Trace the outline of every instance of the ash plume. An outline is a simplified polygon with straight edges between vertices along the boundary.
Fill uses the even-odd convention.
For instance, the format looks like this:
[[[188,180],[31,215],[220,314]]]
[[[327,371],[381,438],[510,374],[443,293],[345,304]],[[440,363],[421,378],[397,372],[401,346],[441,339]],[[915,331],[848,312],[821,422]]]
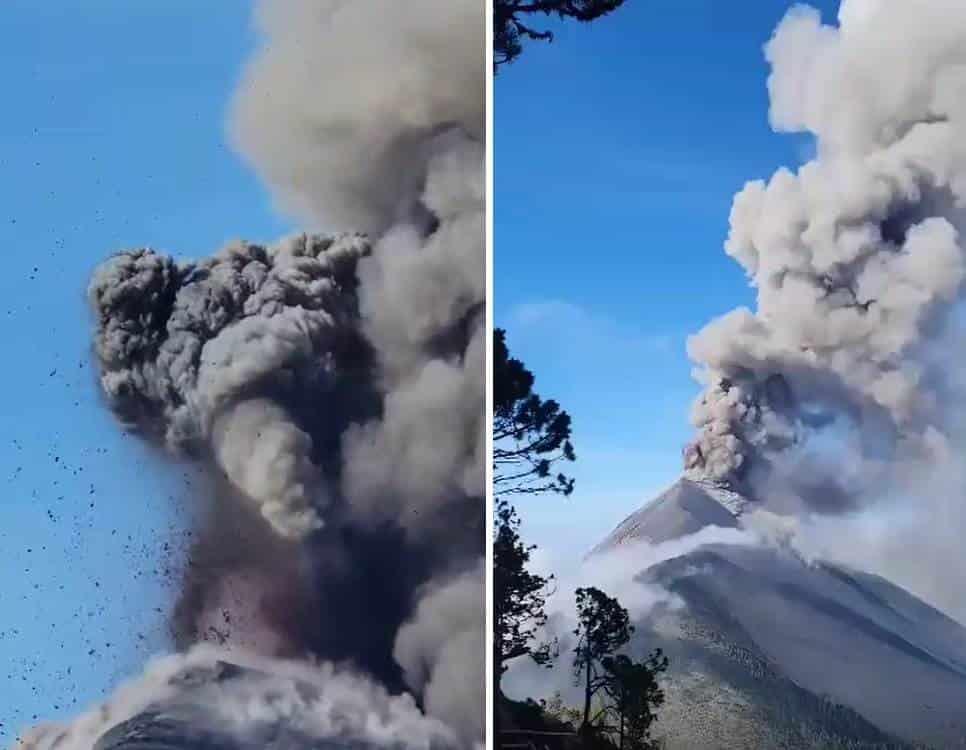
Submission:
[[[176,262],[147,248],[120,253],[97,268],[88,293],[98,322],[95,348],[101,371],[101,386],[113,411],[147,432],[159,434],[173,451],[208,455],[236,487],[256,504],[266,519],[281,535],[298,538],[321,526],[320,508],[324,506],[326,491],[311,459],[313,441],[274,394],[305,387],[335,388],[337,379],[352,368],[337,361],[351,346],[358,316],[354,296],[356,260],[369,250],[368,242],[359,236],[327,237],[304,235],[270,247],[237,242],[199,264]]]
[[[415,0],[403,4],[388,0],[343,1],[339,0],[263,0],[256,6],[256,23],[268,42],[254,59],[236,97],[231,127],[235,139],[256,170],[275,189],[282,204],[313,224],[348,227],[381,235],[392,225],[407,223],[415,213],[433,151],[431,135],[450,129],[461,129],[472,142],[482,143],[485,132],[484,10],[473,0]]]
[[[483,704],[484,681],[466,681],[466,672],[483,674],[485,657],[479,647],[484,641],[484,622],[475,614],[484,603],[481,594],[484,582],[484,569],[482,561],[477,567],[449,581],[432,584],[423,592],[412,618],[400,628],[394,646],[394,658],[403,668],[405,681],[411,689],[424,696],[429,714],[453,717],[465,736],[470,739],[483,735],[482,716],[471,708]]]
[[[769,63],[770,119],[775,130],[813,135],[816,155],[795,172],[782,168],[767,181],[750,181],[733,201],[726,252],[744,267],[757,293],[756,310],[737,309],[716,320],[689,341],[688,348],[705,389],[692,410],[697,436],[684,454],[688,475],[741,489],[760,499],[781,486],[806,510],[841,511],[863,506],[866,496],[913,468],[931,465],[962,445],[964,383],[958,345],[962,335],[962,292],[966,268],[962,235],[966,218],[966,6],[946,0],[910,3],[847,0],[841,7],[839,27],[823,25],[818,11],[802,6],[791,9],[764,49]]]
[[[202,512],[170,624],[175,645],[190,662],[204,640],[230,654],[255,654],[273,675],[281,659],[349,665],[390,693],[409,691],[421,710],[447,724],[458,747],[477,745],[483,732],[484,364],[484,5],[477,0],[260,0],[255,10],[262,41],[233,98],[229,129],[236,147],[307,230],[271,244],[236,241],[205,259],[186,262],[149,248],[122,251],[101,264],[90,282],[89,297],[96,321],[95,351],[107,404],[123,423],[179,460],[191,458],[207,468],[210,482],[197,496]]]

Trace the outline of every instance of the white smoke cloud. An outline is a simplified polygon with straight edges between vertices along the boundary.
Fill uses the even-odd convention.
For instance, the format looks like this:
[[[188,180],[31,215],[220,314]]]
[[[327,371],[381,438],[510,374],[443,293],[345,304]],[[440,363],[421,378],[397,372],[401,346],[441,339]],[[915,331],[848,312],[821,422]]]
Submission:
[[[743,524],[768,542],[792,549],[807,562],[822,560],[877,574],[908,591],[966,626],[966,581],[960,572],[966,568],[963,552],[963,532],[966,527],[966,505],[962,501],[966,478],[961,460],[957,455],[935,464],[929,473],[913,472],[889,488],[883,488],[874,505],[842,515],[831,516],[808,513],[795,517],[774,514],[761,509],[742,517]]]
[[[882,0],[842,0],[838,14],[839,25],[845,34],[852,29],[859,27],[875,14],[882,4]]]
[[[539,549],[533,552],[531,571],[546,577],[555,576],[552,591],[546,602],[547,625],[537,635],[537,640],[556,640],[560,652],[550,670],[536,665],[524,657],[512,661],[502,683],[507,695],[548,699],[556,692],[567,693],[573,687],[573,632],[576,626],[575,589],[594,586],[615,599],[627,609],[632,622],[641,622],[657,607],[677,608],[684,605],[679,597],[658,584],[643,580],[643,575],[648,569],[665,561],[687,555],[700,548],[711,544],[750,545],[770,543],[768,536],[758,531],[708,526],[695,533],[659,544],[638,540],[593,553],[575,565]]]
[[[234,651],[228,654],[208,645],[199,645],[185,653],[157,659],[148,665],[143,675],[120,686],[106,702],[92,709],[69,724],[40,726],[23,736],[15,747],[20,750],[90,750],[105,732],[153,707],[167,707],[168,718],[183,715],[204,723],[194,731],[216,732],[226,737],[257,737],[259,731],[283,731],[307,746],[320,740],[360,743],[364,746],[424,749],[458,747],[453,733],[438,721],[424,717],[410,695],[393,696],[368,679],[326,663],[274,660]],[[240,676],[218,679],[222,659],[251,671]]]

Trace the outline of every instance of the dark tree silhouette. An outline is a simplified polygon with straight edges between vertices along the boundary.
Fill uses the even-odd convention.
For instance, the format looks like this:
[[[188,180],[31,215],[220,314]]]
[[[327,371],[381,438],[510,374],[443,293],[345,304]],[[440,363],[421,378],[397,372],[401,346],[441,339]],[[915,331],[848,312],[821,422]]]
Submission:
[[[539,665],[549,667],[556,654],[556,642],[539,642],[538,630],[546,623],[545,605],[552,579],[530,573],[527,568],[534,545],[527,546],[521,540],[519,534],[520,521],[513,507],[505,500],[496,500],[493,557],[493,676],[494,704],[497,708],[494,713],[494,736],[500,738],[500,707],[502,703],[501,681],[508,662],[521,657],[528,657]]]
[[[494,63],[495,69],[514,60],[522,51],[523,40],[553,41],[553,34],[548,30],[539,30],[534,27],[530,18],[538,15],[549,16],[554,15],[562,19],[571,18],[581,22],[590,22],[615,10],[623,4],[624,0],[494,0],[493,12],[494,38]]]
[[[602,689],[612,702],[609,707],[617,723],[618,750],[652,750],[656,746],[650,735],[650,729],[655,717],[655,710],[664,703],[664,694],[657,682],[657,676],[667,670],[668,661],[659,648],[644,662],[636,662],[626,655],[602,658],[603,678]]]
[[[545,605],[553,577],[547,578],[531,573],[527,569],[533,545],[527,546],[521,541],[518,530],[520,522],[513,507],[503,499],[496,502],[496,521],[493,556],[494,638],[495,644],[494,665],[498,681],[507,668],[507,662],[528,655],[536,664],[549,666],[554,654],[554,643],[537,641],[537,632],[546,622]]]
[[[575,461],[575,455],[571,439],[571,417],[553,400],[544,400],[533,391],[534,377],[521,361],[511,357],[505,339],[505,331],[497,328],[494,332],[493,372],[494,404],[494,470],[493,474],[494,494],[498,497],[514,494],[531,494],[549,492],[570,495],[574,489],[574,480],[561,473],[552,474],[552,468],[560,461]]]
[[[627,643],[634,629],[630,624],[628,611],[615,599],[594,587],[576,589],[577,627],[573,632],[577,639],[574,655],[575,681],[579,685],[582,676],[584,683],[584,707],[581,731],[585,733],[592,728],[590,712],[592,698],[607,685],[608,676],[603,670],[603,659],[612,657],[615,652]]]

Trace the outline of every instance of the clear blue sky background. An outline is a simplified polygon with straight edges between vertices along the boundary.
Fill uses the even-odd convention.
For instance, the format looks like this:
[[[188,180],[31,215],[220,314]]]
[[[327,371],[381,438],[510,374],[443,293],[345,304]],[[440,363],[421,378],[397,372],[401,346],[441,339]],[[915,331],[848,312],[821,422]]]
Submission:
[[[190,517],[190,479],[160,464],[138,440],[123,435],[99,402],[89,354],[90,321],[84,292],[91,268],[114,249],[144,244],[190,256],[205,255],[233,236],[270,239],[288,230],[259,184],[225,145],[223,112],[252,42],[249,2],[90,0],[4,0],[0,16],[0,80],[5,104],[0,123],[0,340],[4,344],[0,377],[0,747],[9,746],[17,730],[39,718],[74,715],[119,679],[137,672],[147,656],[166,647],[163,609],[169,604],[173,575]]]
[[[558,399],[574,418],[577,488],[571,499],[530,498],[519,503],[526,537],[555,558],[581,555],[629,513],[679,476],[682,448],[689,437],[688,413],[697,389],[685,351],[686,338],[710,319],[738,305],[753,305],[754,298],[741,269],[723,251],[732,196],[749,179],[769,177],[779,165],[797,166],[809,150],[807,139],[774,134],[768,125],[767,68],[761,48],[791,3],[783,1],[728,3],[711,0],[630,0],[618,11],[589,25],[558,24],[553,44],[531,44],[513,64],[502,69],[495,82],[495,319],[507,329],[509,347],[533,369],[541,395]],[[827,22],[835,22],[837,1],[816,2]]]

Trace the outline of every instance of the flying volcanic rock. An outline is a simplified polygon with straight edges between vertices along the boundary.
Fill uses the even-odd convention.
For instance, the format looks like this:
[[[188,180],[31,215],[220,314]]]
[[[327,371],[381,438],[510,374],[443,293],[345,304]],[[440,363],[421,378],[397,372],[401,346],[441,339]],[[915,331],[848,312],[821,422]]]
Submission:
[[[483,737],[485,318],[485,8],[479,0],[261,0],[254,5],[260,43],[232,101],[229,126],[231,142],[272,189],[278,204],[308,230],[274,243],[234,242],[203,259],[188,261],[147,247],[120,251],[96,268],[88,292],[95,320],[94,348],[106,403],[125,425],[173,461],[195,460],[205,474],[195,497],[198,510],[171,619],[174,645],[185,659],[200,641],[216,642],[228,654],[255,652],[267,677],[234,680],[224,689],[245,699],[218,715],[214,688],[183,693],[179,701],[194,712],[175,719],[165,694],[132,711],[109,704],[91,714],[136,722],[102,740],[103,747],[122,746],[132,731],[145,746],[160,746],[172,720],[224,745],[224,721],[242,720],[237,747],[299,747],[298,733],[354,745],[349,724],[380,745],[429,748],[445,733],[445,746],[474,747]],[[303,665],[323,696],[319,701],[282,679],[292,671],[282,657]],[[82,718],[55,731],[65,736],[83,736],[88,750],[95,738]],[[348,665],[366,678],[347,680],[317,663]],[[278,732],[267,714],[289,722],[292,737]]]

